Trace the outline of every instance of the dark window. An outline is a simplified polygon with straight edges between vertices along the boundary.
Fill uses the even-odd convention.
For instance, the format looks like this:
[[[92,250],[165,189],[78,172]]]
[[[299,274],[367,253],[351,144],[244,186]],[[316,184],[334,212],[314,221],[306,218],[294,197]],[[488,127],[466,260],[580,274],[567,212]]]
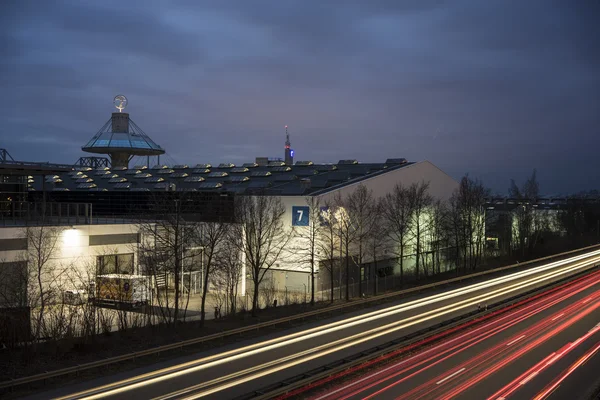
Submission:
[[[98,275],[117,274],[127,274],[125,275],[133,274],[134,270],[134,256],[132,252],[128,254],[107,255],[97,256],[97,271]]]

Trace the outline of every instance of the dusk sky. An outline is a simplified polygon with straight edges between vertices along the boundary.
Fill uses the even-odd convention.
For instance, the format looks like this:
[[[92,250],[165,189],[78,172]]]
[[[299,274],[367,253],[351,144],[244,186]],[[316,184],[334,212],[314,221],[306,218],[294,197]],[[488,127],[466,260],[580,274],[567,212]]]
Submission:
[[[394,157],[430,161],[457,179],[467,172],[501,194],[506,194],[511,177],[520,182],[537,167],[542,193],[553,194],[600,188],[600,0],[451,0],[228,1],[83,1],[7,0],[0,3],[0,121],[0,147],[8,149],[15,159],[72,163],[85,154],[80,149],[110,117],[114,95],[127,95],[131,117],[151,138],[166,149],[165,163],[250,162],[257,156],[283,157],[284,125],[289,125],[296,160],[331,162],[352,158],[371,163]]]

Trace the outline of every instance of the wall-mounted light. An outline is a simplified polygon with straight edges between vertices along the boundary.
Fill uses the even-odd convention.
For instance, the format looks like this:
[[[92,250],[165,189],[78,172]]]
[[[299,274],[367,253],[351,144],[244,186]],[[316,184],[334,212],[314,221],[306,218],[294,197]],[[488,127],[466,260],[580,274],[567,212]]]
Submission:
[[[73,226],[72,226],[68,229],[64,230],[62,234],[63,238],[63,247],[76,247],[80,245],[81,238],[80,237],[81,235],[79,231]]]

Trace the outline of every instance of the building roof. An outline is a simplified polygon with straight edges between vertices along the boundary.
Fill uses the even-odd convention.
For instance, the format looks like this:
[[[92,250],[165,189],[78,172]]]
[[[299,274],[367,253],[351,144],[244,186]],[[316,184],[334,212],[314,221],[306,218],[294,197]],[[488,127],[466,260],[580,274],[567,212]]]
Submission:
[[[335,164],[317,164],[299,160],[294,166],[259,166],[249,163],[244,166],[234,166],[230,164],[222,164],[216,167],[209,164],[203,164],[192,167],[185,165],[159,165],[143,169],[139,166],[127,169],[92,169],[88,167],[76,167],[71,171],[46,177],[45,186],[47,190],[62,191],[163,191],[167,190],[186,191],[222,191],[240,194],[266,194],[286,196],[297,196],[323,193],[336,188],[413,164],[403,159],[389,159],[382,163],[359,163],[354,160],[342,160]],[[39,177],[33,187],[38,190],[42,189],[41,180]]]
[[[87,152],[102,154],[107,154],[113,152],[124,152],[134,155],[147,156],[164,154],[165,150],[157,144],[140,128],[128,117],[128,125],[127,132],[113,132],[112,126],[113,118],[110,118],[107,122],[82,149]]]

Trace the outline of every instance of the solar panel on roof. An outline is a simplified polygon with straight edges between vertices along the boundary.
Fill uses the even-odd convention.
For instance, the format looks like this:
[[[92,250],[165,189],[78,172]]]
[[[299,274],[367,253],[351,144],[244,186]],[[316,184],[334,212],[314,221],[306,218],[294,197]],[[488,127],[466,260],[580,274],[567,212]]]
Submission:
[[[402,164],[407,163],[407,160],[404,158],[390,158],[386,160],[385,164]]]
[[[286,165],[284,161],[269,161],[268,164],[269,167],[284,166]]]
[[[93,179],[91,178],[84,177],[86,178],[80,178],[76,180],[76,183],[84,183],[93,182]]]
[[[173,168],[178,169],[186,169],[190,167],[186,164],[176,164],[178,165],[174,165]]]
[[[184,182],[201,182],[205,180],[205,178],[200,176],[190,176],[186,178],[185,177]]]
[[[72,171],[68,173],[69,176],[74,177],[78,175],[82,175],[83,173],[80,171]]]
[[[231,168],[235,167],[235,164],[229,163],[222,163],[220,164],[219,164],[218,168]]]
[[[349,165],[358,164],[358,161],[353,159],[350,159],[346,160],[339,160],[338,164],[343,165]]]
[[[134,178],[139,179],[144,179],[148,178],[152,176],[152,174],[142,172],[144,173],[136,174],[134,177]]]
[[[288,166],[280,166],[278,167],[274,167],[273,166],[272,171],[277,172],[288,172],[292,170],[292,168]]]
[[[101,179],[110,179],[118,177],[120,175],[111,173],[110,174],[106,174],[101,176]]]
[[[176,172],[171,175],[172,178],[183,178],[188,177],[189,174],[185,172]]]
[[[97,171],[93,174],[96,176],[110,175],[112,173],[108,170],[98,170],[100,171]]]
[[[214,189],[222,187],[222,183],[218,182],[203,182],[198,185],[198,188],[203,189]]]
[[[310,176],[314,175],[318,173],[318,171],[314,169],[308,169],[306,170],[298,170],[296,171],[296,175],[300,177],[305,176]]]
[[[170,185],[168,182],[161,182],[154,185],[155,190],[156,189],[168,189]]]
[[[131,188],[130,191],[140,191],[140,192],[142,191],[147,192],[145,191],[150,191],[150,189],[141,187],[133,187],[135,188]]]
[[[77,189],[88,189],[93,188],[98,186],[94,183],[82,183],[77,186]]]
[[[269,171],[253,171],[250,176],[255,177],[267,177],[271,175],[271,172]]]
[[[229,174],[226,172],[212,172],[208,174],[207,177],[212,178],[218,178],[227,177]]]
[[[210,169],[204,168],[197,168],[192,170],[192,173],[197,174],[205,174],[210,172]]]
[[[51,190],[53,191],[69,191],[69,189],[65,187],[56,187]]]
[[[165,169],[169,167],[166,165],[155,165],[151,168],[154,170],[156,170]]]
[[[244,163],[242,166],[246,168],[253,168],[258,167],[258,164],[256,163]]]
[[[292,181],[297,179],[297,176],[295,175],[286,174],[284,175],[277,175],[274,180],[277,182],[285,182]]]
[[[127,180],[126,178],[116,177],[118,178],[113,178],[108,181],[110,183],[116,183],[127,182]]]
[[[195,164],[197,165],[193,168],[202,169],[207,169],[212,167],[212,165],[207,163],[205,164]]]
[[[118,183],[114,185],[114,188],[117,189],[129,189],[131,187],[131,183],[129,182],[121,182],[123,183]]]
[[[115,171],[122,171],[127,169],[128,168],[124,166],[122,167],[113,167],[112,169]]]
[[[63,182],[59,175],[55,175],[50,177],[49,177],[44,180],[48,183],[59,183]],[[32,183],[34,182],[30,182],[28,183]]]
[[[173,169],[162,169],[157,171],[158,174],[166,175],[171,174],[175,172]]]
[[[267,181],[253,181],[249,183],[248,187],[251,188],[267,188],[271,186],[271,182]]]
[[[158,177],[150,177],[146,179],[145,178],[145,182],[150,183],[156,183],[164,181],[164,178],[160,177],[156,176]]]
[[[139,170],[134,169],[130,169],[125,172],[125,175],[135,175],[141,173],[141,171]]]
[[[313,162],[311,161],[297,161],[295,164],[295,166],[309,166],[313,165]]]
[[[135,165],[133,168],[137,170],[143,170],[149,168],[145,165]]]
[[[232,176],[229,178],[229,182],[236,183],[248,181],[250,178],[247,176],[241,176],[237,175],[239,176]]]
[[[244,173],[249,171],[250,170],[246,167],[234,167],[236,168],[232,168],[230,172],[233,173]]]
[[[337,170],[338,169],[337,165],[332,164],[330,165],[319,165],[315,166],[315,169],[320,172],[331,171]]]

